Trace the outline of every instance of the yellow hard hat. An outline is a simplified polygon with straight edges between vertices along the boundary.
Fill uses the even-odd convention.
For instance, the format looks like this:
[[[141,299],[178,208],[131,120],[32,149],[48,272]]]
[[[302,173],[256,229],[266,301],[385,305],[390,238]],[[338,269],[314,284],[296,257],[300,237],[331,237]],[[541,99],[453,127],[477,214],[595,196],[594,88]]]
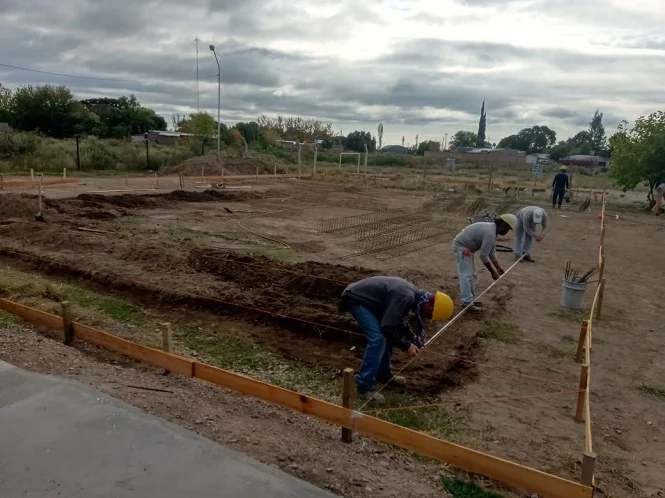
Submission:
[[[567,169],[568,168],[564,165],[563,164],[560,168],[561,171],[566,171]]]
[[[513,214],[507,213],[509,214],[504,214],[500,215],[500,219],[502,220],[509,225],[512,230],[515,230],[517,223],[517,219],[515,215]]]
[[[436,291],[435,298],[432,315],[432,321],[444,321],[449,319],[452,315],[454,311],[454,303],[451,297],[441,292]]]

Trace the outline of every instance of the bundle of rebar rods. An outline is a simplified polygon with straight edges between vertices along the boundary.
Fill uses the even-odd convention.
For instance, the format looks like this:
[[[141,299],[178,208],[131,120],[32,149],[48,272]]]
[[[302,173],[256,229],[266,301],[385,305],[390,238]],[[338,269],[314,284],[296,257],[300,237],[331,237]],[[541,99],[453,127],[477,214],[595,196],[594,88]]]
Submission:
[[[318,220],[317,225],[318,232],[324,233],[340,231],[392,218],[403,216],[403,212],[392,210],[382,210],[360,215],[349,216],[337,218]]]
[[[584,283],[588,282],[590,277],[599,269],[595,266],[593,267],[584,274],[580,275],[579,271],[572,268],[572,262],[569,260],[566,265],[564,275],[564,280],[568,282],[575,283]]]

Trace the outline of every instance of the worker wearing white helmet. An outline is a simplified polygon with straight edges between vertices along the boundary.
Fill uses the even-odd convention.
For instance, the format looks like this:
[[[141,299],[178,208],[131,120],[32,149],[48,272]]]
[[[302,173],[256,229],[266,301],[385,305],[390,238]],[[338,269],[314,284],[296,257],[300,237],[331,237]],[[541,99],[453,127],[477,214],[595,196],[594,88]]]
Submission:
[[[515,234],[514,250],[515,260],[520,260],[520,257],[523,261],[532,262],[536,262],[531,256],[531,249],[534,238],[538,242],[542,241],[545,234],[549,232],[550,226],[548,216],[545,210],[537,206],[528,206],[521,209],[516,215],[517,223]]]
[[[460,300],[464,306],[469,306],[468,311],[477,312],[482,310],[482,303],[476,301],[476,278],[474,253],[479,252],[480,260],[491,274],[493,279],[497,280],[504,272],[498,261],[495,248],[497,235],[506,235],[510,230],[514,230],[517,224],[516,216],[512,214],[504,214],[490,222],[477,222],[464,228],[454,239],[453,246],[458,272],[460,291]]]

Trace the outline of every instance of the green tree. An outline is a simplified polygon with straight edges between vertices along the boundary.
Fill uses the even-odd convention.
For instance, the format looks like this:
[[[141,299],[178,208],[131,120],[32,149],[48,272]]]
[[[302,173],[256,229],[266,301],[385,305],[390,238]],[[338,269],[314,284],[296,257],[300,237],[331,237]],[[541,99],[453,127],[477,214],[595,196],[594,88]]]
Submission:
[[[235,127],[245,139],[248,144],[259,141],[264,142],[262,134],[259,126],[257,122],[250,122],[246,123],[240,122],[235,125]]]
[[[46,85],[36,87],[30,86],[20,87],[15,91],[12,101],[13,126],[22,131],[37,131],[58,138],[68,137],[74,135],[74,119],[73,114],[77,102],[69,89],[63,86],[56,86]]]
[[[592,138],[590,132],[587,130],[583,130],[568,139],[566,143],[568,146],[570,155],[577,154],[588,154],[592,150],[592,146],[591,142]]]
[[[570,155],[570,150],[568,144],[564,141],[560,141],[559,143],[551,148],[549,153],[552,160],[559,162],[561,159]]]
[[[665,178],[665,112],[657,111],[646,117],[640,117],[630,130],[625,122],[619,125],[618,130],[610,139],[610,146],[612,150],[612,162],[610,166],[610,175],[615,181],[617,185],[625,189],[632,189],[643,182],[648,182],[652,190],[656,180]]]
[[[476,147],[484,147],[486,140],[486,122],[485,103],[484,99],[481,108],[481,113],[478,130],[476,143]]]
[[[556,133],[546,126],[535,126],[528,128],[523,129],[515,135],[511,135],[502,139],[498,144],[498,148],[506,148],[524,151],[529,154],[538,153],[543,153],[547,152],[553,147],[556,142]]]
[[[94,133],[103,138],[125,138],[132,134],[139,134],[151,130],[165,130],[167,126],[165,119],[157,115],[154,110],[143,107],[134,96],[129,97],[123,96],[119,98],[95,98],[82,100],[81,104],[89,111],[97,115],[101,124],[99,133]]]
[[[371,153],[376,151],[376,141],[369,131],[355,131],[348,134],[344,141],[344,147],[349,150],[359,152],[364,152],[364,146],[367,145],[368,151]]]
[[[419,144],[416,153],[417,155],[424,156],[425,152],[430,150],[434,151],[435,150],[439,150],[440,146],[441,145],[437,142],[429,140],[430,141],[424,141]]]
[[[13,114],[12,111],[12,94],[11,90],[5,87],[0,84],[0,122],[6,122],[8,123],[12,121]]]
[[[597,155],[605,153],[608,145],[604,126],[602,122],[603,114],[596,110],[592,119],[589,124],[589,134],[591,149]]]
[[[460,130],[454,134],[451,140],[451,144],[458,147],[472,147],[476,146],[477,140],[477,134],[472,131],[466,131]]]

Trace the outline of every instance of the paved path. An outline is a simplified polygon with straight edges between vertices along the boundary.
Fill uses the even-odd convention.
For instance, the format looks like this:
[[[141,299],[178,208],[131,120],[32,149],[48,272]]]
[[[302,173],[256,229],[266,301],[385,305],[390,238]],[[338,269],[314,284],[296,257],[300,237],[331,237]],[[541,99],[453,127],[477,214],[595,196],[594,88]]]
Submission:
[[[266,497],[333,498],[331,494],[193,433],[151,416],[78,383],[25,371],[0,361],[0,498],[99,498],[187,498]]]

